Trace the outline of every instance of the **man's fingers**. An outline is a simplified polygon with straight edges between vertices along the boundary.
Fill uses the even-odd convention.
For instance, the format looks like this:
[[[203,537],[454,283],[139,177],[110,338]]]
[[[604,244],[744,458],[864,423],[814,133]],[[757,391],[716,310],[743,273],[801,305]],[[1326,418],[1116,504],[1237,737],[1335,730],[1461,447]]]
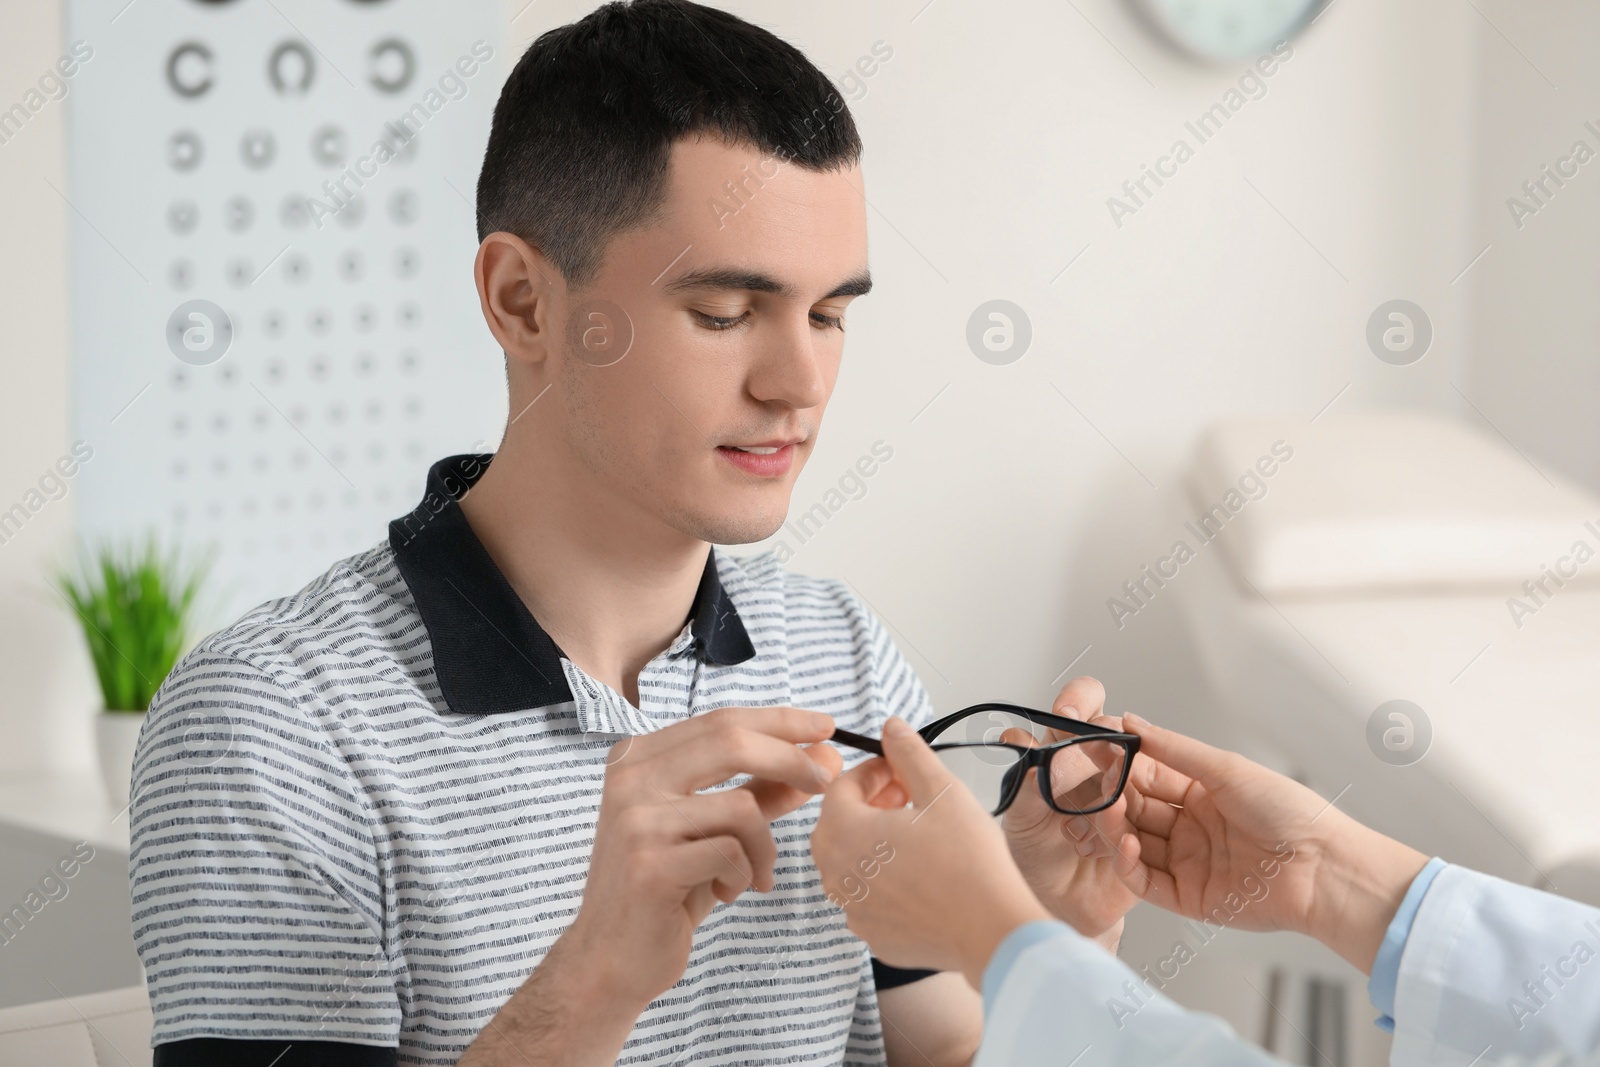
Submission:
[[[745,891],[751,888],[751,882],[739,878],[739,872],[735,865],[725,865],[726,873],[714,879],[710,884],[712,895],[724,903],[731,903]]]
[[[746,857],[746,884],[764,892],[771,890],[777,850],[771,831],[757,798],[748,790],[740,788],[684,797],[668,797],[666,806],[656,806],[664,831],[682,842],[731,836],[741,842],[741,854]]]
[[[756,796],[765,817],[769,823],[803,806],[815,794],[796,789],[786,784],[759,779],[753,779],[740,786]],[[832,778],[837,778],[842,765],[842,757],[836,748],[828,745],[816,744],[801,749],[808,758],[824,768]],[[885,765],[884,774],[888,773]]]
[[[782,783],[809,794],[821,792],[833,777],[798,745],[823,740],[832,733],[832,718],[791,708],[739,709],[718,709],[657,732],[682,731],[670,747],[653,749],[648,758],[650,778],[665,790],[683,795],[713,786],[739,774]],[[632,773],[626,761],[616,764],[616,772]]]
[[[730,721],[797,744],[813,743],[833,735],[834,722],[830,714],[785,706],[756,708],[742,707],[718,708],[698,714],[651,732],[624,739],[625,757],[629,763],[655,757],[687,744],[704,745],[706,734],[715,732]],[[619,756],[609,763],[623,762]]]
[[[634,760],[659,756],[684,746],[705,747],[709,739],[731,726],[737,726],[799,745],[825,740],[834,732],[834,719],[826,713],[784,706],[768,707],[724,707],[705,712],[636,738],[629,755]]]
[[[835,724],[831,716],[825,713],[784,706],[754,708],[746,707],[730,707],[718,709],[696,716],[672,728],[686,727],[692,723],[699,729],[715,732],[722,728],[724,723],[735,725],[797,744],[810,743],[825,740],[832,735]]]
[[[808,758],[822,766],[828,773],[830,780],[837,778],[843,766],[843,756],[839,749],[831,745],[813,744],[803,749]]]
[[[693,925],[697,928],[709,914],[719,900],[714,883],[705,883],[690,890],[685,900],[684,906],[691,919]]]
[[[698,887],[708,884],[719,900],[730,901],[752,884],[752,868],[741,841],[732,835],[720,835],[679,844],[666,850],[660,873],[688,896]]]

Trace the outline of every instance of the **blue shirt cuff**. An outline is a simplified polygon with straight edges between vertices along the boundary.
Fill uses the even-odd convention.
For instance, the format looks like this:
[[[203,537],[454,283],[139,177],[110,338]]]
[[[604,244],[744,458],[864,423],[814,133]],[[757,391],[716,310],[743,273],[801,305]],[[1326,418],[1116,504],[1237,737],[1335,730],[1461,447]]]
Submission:
[[[1387,929],[1374,962],[1368,986],[1371,1004],[1381,1013],[1375,1024],[1384,1031],[1393,1032],[1395,1002],[1401,959],[1416,916],[1426,892],[1437,874],[1448,864],[1443,860],[1434,856],[1414,879]]]
[[[985,969],[982,979],[982,991],[985,1020],[989,1017],[999,990],[1018,956],[1036,943],[1060,935],[1064,932],[1077,936],[1067,924],[1051,920],[1037,920],[1020,925],[1008,935],[996,949]]]

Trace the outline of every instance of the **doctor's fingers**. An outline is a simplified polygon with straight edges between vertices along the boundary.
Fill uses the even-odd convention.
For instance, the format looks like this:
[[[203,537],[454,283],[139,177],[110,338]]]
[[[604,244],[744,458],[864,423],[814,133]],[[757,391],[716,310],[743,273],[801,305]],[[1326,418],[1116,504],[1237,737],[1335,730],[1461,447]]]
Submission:
[[[1067,682],[1054,701],[1052,709],[1053,714],[1088,721],[1102,714],[1105,701],[1105,688],[1098,680],[1090,676],[1079,676]]]
[[[1138,841],[1140,862],[1143,866],[1156,870],[1170,873],[1171,846],[1167,838],[1141,831],[1134,831]]]
[[[1193,779],[1141,750],[1134,758],[1129,773],[1128,788],[1137,790],[1145,796],[1171,804],[1182,805],[1196,783]]]
[[[1075,850],[1082,859],[1100,859],[1115,856],[1120,838],[1128,833],[1127,826],[1119,816],[1109,820],[1100,818],[1104,813],[1086,817],[1078,816],[1066,817],[1063,821],[1063,834],[1075,843]]]
[[[881,757],[862,764],[843,774],[822,796],[817,829],[826,829],[830,837],[857,837],[882,834],[892,829],[896,831],[911,814],[908,808],[911,798],[905,785],[898,780]]]
[[[1127,821],[1140,831],[1165,838],[1169,836],[1184,810],[1165,801],[1149,797],[1130,784],[1124,792]]]
[[[1091,841],[1096,843],[1096,853],[1107,856],[1115,851],[1119,840],[1125,835],[1136,828],[1132,821],[1130,808],[1135,801],[1132,792],[1126,791],[1110,806],[1100,811],[1085,815],[1061,816],[1063,831],[1067,837],[1077,842]]]
[[[1163,868],[1150,864],[1144,850],[1144,838],[1140,837],[1131,848],[1125,846],[1118,850],[1119,855],[1114,867],[1115,872],[1126,888],[1144,900],[1170,911],[1178,912],[1180,902],[1177,883],[1171,874]]]
[[[894,774],[887,761],[881,756],[863,761],[837,778],[823,793],[823,809],[858,808],[869,805],[882,794],[884,789],[894,783]]]

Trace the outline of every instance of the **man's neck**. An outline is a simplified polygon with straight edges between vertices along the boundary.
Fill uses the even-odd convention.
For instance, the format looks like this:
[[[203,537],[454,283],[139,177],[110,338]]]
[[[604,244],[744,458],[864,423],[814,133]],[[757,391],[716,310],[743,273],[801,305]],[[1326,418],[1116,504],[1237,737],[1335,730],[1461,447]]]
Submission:
[[[576,665],[638,705],[638,673],[680,633],[691,609],[706,562],[707,543],[685,535],[595,487],[591,478],[539,459],[551,453],[543,444],[521,448],[509,434],[486,472],[459,502],[472,530],[543,629]]]

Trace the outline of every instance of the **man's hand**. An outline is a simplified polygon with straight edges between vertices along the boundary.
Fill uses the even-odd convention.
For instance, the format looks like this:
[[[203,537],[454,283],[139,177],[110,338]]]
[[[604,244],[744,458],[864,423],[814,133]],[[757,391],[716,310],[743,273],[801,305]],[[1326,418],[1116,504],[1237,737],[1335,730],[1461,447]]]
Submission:
[[[833,721],[826,714],[776,707],[720,709],[613,746],[603,791],[593,853],[580,911],[568,933],[595,951],[591,965],[612,969],[606,984],[609,994],[644,1006],[678,981],[686,966],[695,929],[718,901],[731,902],[747,889],[771,891],[776,848],[769,824],[825,789],[838,773],[843,759],[833,746],[797,747],[832,735]],[[699,793],[743,772],[755,779],[736,789]]]
[[[821,792],[838,775],[843,759],[832,745],[799,746],[827,739],[835,728],[831,716],[792,708],[722,708],[613,745],[609,756],[590,866],[579,913],[526,983],[481,1033],[460,1063],[465,1067],[504,1063],[612,1064],[642,1010],[682,978],[696,929],[718,901],[731,902],[747,889],[772,890],[776,847],[769,824]],[[741,773],[753,779],[736,788],[700,793]]]
[[[981,990],[982,973],[998,944],[1020,924],[1050,917],[1013,864],[1002,832],[991,815],[902,719],[890,718],[883,731],[885,758],[868,760],[841,777],[827,791],[810,845],[828,895],[842,906],[850,929],[865,940],[879,959],[894,965],[962,972],[973,988]],[[909,794],[911,807],[894,802]]]
[[[1247,930],[1293,930],[1319,939],[1368,974],[1386,928],[1427,857],[1359,824],[1310,789],[1234,753],[1223,751],[1128,715],[1123,726],[1142,738],[1126,792],[1127,816],[1135,831],[1119,836],[1119,873],[1129,888],[1147,900],[1189,918],[1214,920]]]
[[[1061,815],[1046,804],[1037,786],[1037,770],[1029,772],[1014,803],[1000,818],[1013,859],[1042,903],[1061,920],[1115,952],[1122,932],[1124,916],[1140,899],[1119,878],[1117,842],[1134,828],[1126,821],[1124,800],[1092,818]],[[1101,715],[1106,692],[1099,681],[1086,676],[1073,679],[1061,690],[1052,709],[1055,714],[1122,730],[1118,720]],[[1021,730],[1007,730],[1000,740],[1032,746],[1066,739],[1070,735],[1049,730],[1041,743]],[[1071,766],[1059,754],[1052,764],[1058,780]],[[1066,785],[1057,782],[1056,795],[1066,792]]]

